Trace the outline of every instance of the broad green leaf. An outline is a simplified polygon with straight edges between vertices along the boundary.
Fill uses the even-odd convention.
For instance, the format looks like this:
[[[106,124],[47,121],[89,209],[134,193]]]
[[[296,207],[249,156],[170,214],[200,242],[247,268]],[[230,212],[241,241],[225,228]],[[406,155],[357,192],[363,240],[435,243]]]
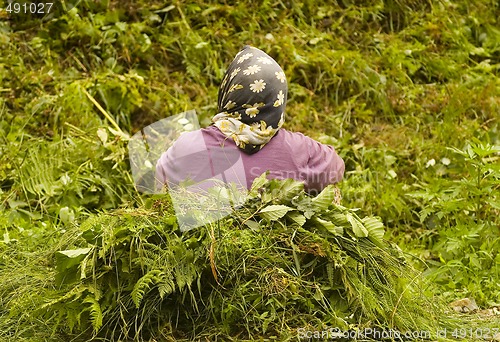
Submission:
[[[57,251],[56,254],[61,254],[69,258],[73,258],[72,259],[87,255],[87,253],[92,249],[90,248],[82,248],[80,249],[67,250],[61,251]]]
[[[335,190],[334,192],[335,186],[333,185],[329,185],[323,189],[320,194],[318,194],[314,199],[313,197],[312,202],[314,206],[315,207],[320,210],[326,210],[333,202],[335,198]]]
[[[374,217],[364,217],[362,220],[364,226],[368,232],[369,233],[369,237],[372,237],[379,241],[382,241],[384,236],[385,231],[383,223],[378,218]]]
[[[304,183],[297,181],[293,179],[287,179],[283,180],[274,180],[270,181],[270,188],[269,190],[272,197],[277,199],[281,202],[287,202],[291,201],[294,197],[303,191],[304,187]]]
[[[292,212],[287,213],[287,217],[289,217],[289,218],[300,226],[302,226],[304,225],[306,221],[306,217],[298,212],[294,211]]]
[[[255,221],[251,220],[247,220],[246,222],[245,220],[245,225],[251,229],[251,230],[256,231],[260,230],[261,227],[259,223]]]
[[[260,211],[260,215],[267,220],[271,221],[275,221],[283,217],[288,211],[293,210],[293,208],[283,205],[271,205],[264,208]]]
[[[249,197],[254,197],[258,195],[261,188],[269,182],[269,180],[267,178],[268,173],[266,172],[262,174],[259,177],[255,178],[251,186],[249,193]]]
[[[335,214],[331,215],[331,221],[335,224],[339,226],[344,226],[349,224],[347,223],[349,223],[347,219],[346,214],[340,213]]]
[[[329,221],[316,217],[315,220],[317,223],[325,228],[331,233],[334,235],[342,235],[344,231],[342,227],[337,226],[333,223]]]
[[[352,214],[351,213],[347,213],[346,217],[349,223],[350,223],[354,233],[357,237],[366,237],[368,236],[368,232],[366,228],[365,228],[360,220]]]
[[[59,284],[66,283],[70,283],[75,281],[79,279],[81,275],[78,271],[78,266],[85,258],[91,250],[91,248],[83,248],[79,249],[59,251],[55,252],[56,262],[56,283]]]
[[[292,205],[296,206],[297,210],[301,211],[307,219],[310,219],[315,213],[315,208],[310,197],[306,196],[303,197],[301,196],[302,197],[292,200]]]

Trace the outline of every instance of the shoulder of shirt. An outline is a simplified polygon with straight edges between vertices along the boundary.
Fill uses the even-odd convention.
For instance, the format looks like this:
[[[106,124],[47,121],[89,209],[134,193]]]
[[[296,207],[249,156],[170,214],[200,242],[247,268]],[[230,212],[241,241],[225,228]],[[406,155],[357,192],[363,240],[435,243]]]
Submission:
[[[288,138],[297,139],[297,138],[302,139],[306,138],[308,139],[312,139],[300,132],[294,132],[281,128],[278,132],[277,136],[281,135],[283,139],[284,138]]]

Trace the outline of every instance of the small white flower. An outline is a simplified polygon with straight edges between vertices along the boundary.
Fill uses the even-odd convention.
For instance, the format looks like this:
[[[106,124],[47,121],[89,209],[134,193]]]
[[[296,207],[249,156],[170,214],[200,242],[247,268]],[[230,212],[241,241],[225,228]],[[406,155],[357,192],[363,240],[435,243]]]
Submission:
[[[241,69],[239,66],[237,69],[236,67],[235,71],[234,69],[230,76],[230,78],[234,78],[238,73]]]
[[[397,173],[392,169],[388,171],[388,175],[392,178],[394,179],[397,178]]]
[[[236,102],[234,102],[229,100],[228,102],[223,108],[227,110],[230,110],[236,107]]]
[[[280,71],[282,72],[275,72],[275,74],[277,78],[277,79],[281,81],[281,83],[285,83],[286,81],[286,77],[284,73],[284,72]]]
[[[234,91],[235,90],[241,89],[244,87],[240,84],[233,84],[228,91],[230,93]]]
[[[237,64],[239,64],[243,62],[253,56],[253,54],[251,53],[247,53],[245,54],[239,58]]]
[[[256,80],[251,84],[250,85],[250,89],[254,92],[258,93],[262,92],[265,88],[266,84],[263,79],[259,79],[261,80]]]
[[[274,40],[274,36],[270,33],[268,33],[265,35],[265,39],[272,41]]]
[[[280,90],[277,96],[277,100],[274,103],[274,107],[278,107],[282,105],[284,102],[284,94],[282,90]]]
[[[257,60],[263,64],[272,64],[272,60],[270,58],[266,57],[258,57]]]
[[[247,104],[243,105],[244,108],[248,108],[245,111],[246,114],[250,116],[250,118],[253,118],[260,112],[258,108],[265,106],[265,103],[259,102],[261,103],[255,103],[252,105]]]
[[[250,129],[250,130],[254,132],[260,130],[260,126],[261,126],[259,122],[255,122],[251,124]]]
[[[66,174],[64,174],[60,179],[62,184],[65,185],[66,185],[72,182],[71,177]]]
[[[451,163],[450,159],[449,159],[445,157],[446,158],[442,158],[441,161],[443,165],[447,166]]]
[[[251,107],[253,108],[249,108],[245,110],[245,113],[251,117],[249,118],[253,118],[259,113],[259,109],[255,108]]]
[[[433,159],[429,160],[426,164],[426,168],[431,167],[429,166],[434,166],[436,162],[435,159]]]
[[[245,71],[244,69],[243,74],[249,76],[247,75],[252,75],[260,71],[261,69],[261,67],[257,65],[251,65],[253,66],[249,66]]]
[[[230,125],[229,121],[225,120],[221,121],[219,125],[219,129],[224,132],[230,131],[229,130]]]

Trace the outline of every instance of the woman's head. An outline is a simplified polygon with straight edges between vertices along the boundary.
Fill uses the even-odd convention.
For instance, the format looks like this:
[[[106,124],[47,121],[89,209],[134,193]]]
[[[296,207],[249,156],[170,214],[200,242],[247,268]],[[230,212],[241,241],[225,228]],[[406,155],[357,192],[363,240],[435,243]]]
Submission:
[[[273,137],[284,122],[285,110],[287,95],[287,81],[283,71],[276,61],[259,49],[246,45],[236,56],[228,68],[219,89],[218,102],[218,114],[214,116],[213,120],[218,128],[227,136],[233,138],[236,144],[247,153],[254,153],[258,151]]]

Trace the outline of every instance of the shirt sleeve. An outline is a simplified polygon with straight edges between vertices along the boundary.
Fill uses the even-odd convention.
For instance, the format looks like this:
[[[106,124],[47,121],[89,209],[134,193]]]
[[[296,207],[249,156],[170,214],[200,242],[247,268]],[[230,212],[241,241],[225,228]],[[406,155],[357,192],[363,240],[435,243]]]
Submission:
[[[157,162],[156,164],[155,171],[155,192],[160,192],[165,189],[164,188],[168,181],[167,174],[165,167],[165,166],[167,162],[168,155],[167,157],[167,152],[164,152]]]
[[[305,184],[306,190],[319,192],[329,184],[334,184],[342,180],[345,169],[345,165],[343,159],[338,155],[333,146],[323,144],[303,135],[305,145],[306,143],[308,154],[308,160],[305,175]]]

